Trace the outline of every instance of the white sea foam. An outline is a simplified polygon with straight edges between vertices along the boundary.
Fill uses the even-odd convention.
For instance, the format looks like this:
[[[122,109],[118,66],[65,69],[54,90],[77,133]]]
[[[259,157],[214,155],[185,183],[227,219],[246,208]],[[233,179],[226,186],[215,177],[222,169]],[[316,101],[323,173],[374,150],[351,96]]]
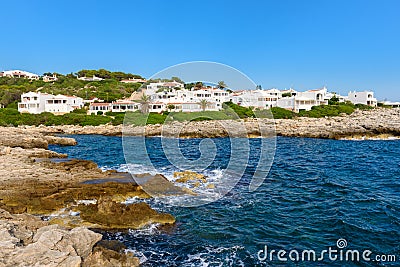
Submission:
[[[234,246],[232,247],[205,247],[206,251],[207,252],[203,252],[194,254],[190,254],[187,256],[188,258],[183,264],[182,266],[245,266],[243,262],[237,257],[237,252],[246,249],[242,246]]]
[[[85,204],[83,205],[96,204],[97,202],[97,200],[96,199],[93,199],[89,200],[79,200],[78,199],[77,204]]]
[[[140,199],[140,201],[145,201],[155,209],[161,211],[170,206],[189,205],[194,205],[197,203],[208,203],[218,199],[226,193],[227,184],[232,183],[232,176],[226,173],[221,169],[216,169],[212,170],[204,170],[206,171],[191,170],[205,175],[207,181],[194,186],[194,183],[176,183],[178,186],[189,189],[196,193],[196,197],[189,195],[177,196],[157,197],[147,200]],[[161,174],[165,176],[165,178],[172,182],[176,181],[177,177],[174,177],[174,173],[181,170],[173,166],[166,166],[155,169],[155,168],[138,164],[121,164],[117,170],[123,172],[128,172],[132,174],[137,174],[148,173],[152,175]],[[135,197],[126,200],[125,204],[138,203],[139,199]]]

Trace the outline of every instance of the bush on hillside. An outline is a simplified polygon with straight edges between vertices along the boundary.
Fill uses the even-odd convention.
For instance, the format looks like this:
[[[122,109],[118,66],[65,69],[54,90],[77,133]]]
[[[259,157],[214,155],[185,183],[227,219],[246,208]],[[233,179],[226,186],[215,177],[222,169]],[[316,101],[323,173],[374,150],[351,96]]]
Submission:
[[[275,120],[276,119],[292,119],[295,115],[295,113],[289,110],[283,108],[277,107],[272,107],[271,110],[272,114]]]

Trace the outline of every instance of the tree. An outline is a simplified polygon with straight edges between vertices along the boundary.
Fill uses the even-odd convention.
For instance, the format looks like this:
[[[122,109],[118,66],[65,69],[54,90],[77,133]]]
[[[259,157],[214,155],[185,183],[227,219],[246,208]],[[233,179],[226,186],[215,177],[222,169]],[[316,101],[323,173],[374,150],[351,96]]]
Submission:
[[[184,88],[188,90],[191,90],[195,85],[195,83],[186,83],[188,84],[184,84]]]
[[[198,104],[199,104],[203,112],[204,111],[205,111],[209,103],[206,99],[201,99],[203,100],[200,100]]]
[[[175,109],[175,105],[171,104],[168,104],[167,107],[168,111],[172,111],[170,110]]]
[[[291,97],[292,95],[292,93],[290,92],[286,92],[288,93],[284,93],[283,92],[282,97]]]
[[[144,93],[141,97],[140,101],[141,105],[141,112],[144,114],[148,114],[149,112],[149,105],[151,101],[150,97],[145,94]]]
[[[197,89],[201,89],[203,86],[203,82],[196,82],[195,86],[193,86]]]
[[[330,105],[334,105],[338,104],[340,99],[336,96],[336,93],[329,101],[328,99],[328,104]]]
[[[219,81],[218,83],[218,87],[219,89],[223,89],[227,87],[227,86],[224,81]]]

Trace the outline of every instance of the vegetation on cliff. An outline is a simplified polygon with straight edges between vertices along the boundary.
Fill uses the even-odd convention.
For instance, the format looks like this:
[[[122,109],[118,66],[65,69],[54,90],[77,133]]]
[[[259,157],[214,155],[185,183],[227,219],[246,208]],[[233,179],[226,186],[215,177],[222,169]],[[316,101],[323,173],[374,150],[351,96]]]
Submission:
[[[113,101],[121,98],[128,97],[140,88],[141,84],[139,83],[121,83],[121,79],[138,78],[142,78],[141,76],[128,73],[118,72],[112,72],[101,69],[99,70],[81,70],[74,74],[73,73],[65,75],[54,73],[46,73],[46,75],[55,74],[57,78],[57,81],[51,82],[45,82],[42,80],[36,80],[32,81],[27,79],[18,78],[0,77],[0,104],[5,106],[16,105],[12,103],[19,102],[21,94],[31,91],[39,91],[43,93],[73,95],[87,99],[95,97],[109,101]],[[105,79],[101,81],[85,81],[77,79],[77,77],[92,77],[94,76]]]

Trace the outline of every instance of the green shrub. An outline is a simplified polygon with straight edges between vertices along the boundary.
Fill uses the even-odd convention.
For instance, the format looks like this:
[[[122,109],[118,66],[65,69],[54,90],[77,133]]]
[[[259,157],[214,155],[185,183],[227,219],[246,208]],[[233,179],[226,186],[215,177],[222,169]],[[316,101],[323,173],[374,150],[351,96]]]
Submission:
[[[283,108],[277,107],[272,107],[271,110],[272,114],[275,120],[276,119],[292,119],[294,116],[294,112],[291,111]]]
[[[246,107],[240,106],[231,102],[227,102],[223,103],[223,109],[228,109],[228,108],[232,110],[236,113],[239,118],[244,118],[255,117],[255,115],[252,110],[252,109]]]
[[[13,108],[2,108],[4,109],[0,109],[0,113],[6,115],[17,115],[21,113],[17,112],[19,111]]]
[[[79,114],[87,114],[87,110],[84,108],[80,108],[82,109],[75,109],[70,113]]]
[[[18,110],[18,100],[17,100],[13,102],[12,102],[5,107],[8,108]]]
[[[333,116],[337,116],[341,114],[341,113],[350,114],[354,112],[354,108],[352,104],[341,103],[337,105],[331,105],[313,106],[310,111],[300,111],[297,116],[308,117],[319,118],[329,116],[327,117]]]
[[[355,108],[362,110],[369,110],[374,108],[372,107],[367,105],[361,104],[355,104],[355,106],[354,104]]]

